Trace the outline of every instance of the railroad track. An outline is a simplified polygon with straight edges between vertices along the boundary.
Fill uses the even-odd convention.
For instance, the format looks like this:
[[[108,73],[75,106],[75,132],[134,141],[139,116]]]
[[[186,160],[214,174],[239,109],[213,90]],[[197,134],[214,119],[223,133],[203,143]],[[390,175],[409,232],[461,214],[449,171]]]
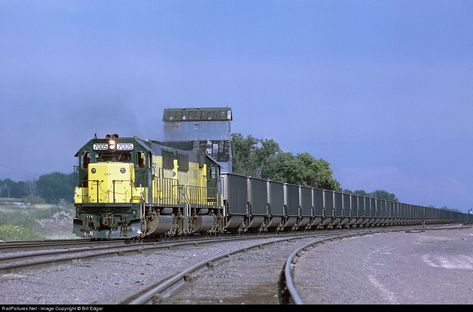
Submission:
[[[72,239],[68,240],[52,240],[30,241],[9,241],[0,243],[0,253],[5,253],[15,251],[38,249],[66,248],[68,248],[79,246],[90,246],[104,244],[125,244],[126,242],[131,243],[131,240],[118,239],[114,240],[102,241],[92,241],[89,239]]]
[[[299,292],[294,281],[294,274],[298,261],[307,251],[327,243],[338,240],[377,233],[381,233],[398,232],[403,231],[407,233],[417,233],[425,231],[448,230],[457,230],[470,229],[472,225],[464,225],[460,227],[451,227],[453,226],[445,227],[439,227],[420,229],[417,228],[413,229],[387,229],[383,231],[378,231],[370,233],[358,233],[341,235],[310,242],[296,249],[290,254],[285,262],[283,270],[281,272],[279,284],[280,296],[280,303],[285,304],[304,304],[304,301]]]
[[[77,248],[85,246],[92,248],[101,245],[130,245],[146,243],[164,242],[187,241],[192,241],[209,239],[212,237],[202,237],[196,236],[192,237],[187,236],[183,237],[152,238],[135,239],[137,238],[123,239],[97,240],[83,239],[53,240],[22,241],[8,241],[0,242],[0,253],[7,253],[25,250],[51,249],[72,248]],[[236,235],[230,234],[225,234],[225,236],[247,237],[248,233]],[[220,237],[225,237],[223,236],[217,236]]]
[[[304,251],[319,244],[323,244],[333,240],[337,240],[378,233],[417,230],[419,227],[398,227],[396,228],[372,228],[345,230],[336,230],[321,232],[313,232],[309,235],[302,237],[275,238],[265,243],[257,243],[211,257],[162,279],[149,287],[132,295],[120,302],[122,304],[132,304],[163,303],[167,304],[198,303],[241,303],[241,297],[234,297],[238,299],[228,301],[220,299],[218,295],[213,294],[214,290],[218,293],[218,288],[223,287],[222,293],[226,295],[245,281],[237,280],[231,281],[221,280],[221,276],[232,270],[231,268],[226,269],[224,263],[231,265],[235,262],[234,259],[240,257],[245,258],[242,254],[256,249],[256,253],[269,246],[273,246],[290,241],[303,240],[302,246],[292,249],[288,258],[282,258],[279,262],[279,272],[283,266],[284,268],[274,283],[274,295],[278,297],[273,301],[264,301],[273,299],[266,295],[267,299],[263,299],[264,295],[260,294],[251,298],[251,294],[246,294],[245,303],[300,303],[297,291],[292,280],[292,271],[297,261],[297,257],[302,255]],[[239,276],[246,276],[257,275],[257,272],[269,268],[256,267],[255,272],[241,272]],[[244,288],[257,291],[263,287],[257,284],[250,286],[245,284]],[[257,266],[248,259],[242,262]],[[217,267],[221,267],[220,271],[216,272]],[[226,289],[224,285],[232,285]],[[207,278],[212,281],[202,281]],[[283,252],[282,248],[276,250]],[[215,286],[213,290],[211,285]]]
[[[138,292],[123,300],[120,304],[124,304],[171,303],[183,303],[180,301],[174,301],[172,297],[181,287],[189,285],[207,270],[211,270],[218,265],[222,265],[227,260],[245,252],[256,249],[260,250],[271,245],[275,246],[282,243],[298,240],[306,240],[310,238],[316,237],[320,240],[327,236],[334,236],[347,235],[345,230],[335,230],[328,232],[315,232],[302,236],[290,236],[282,238],[273,238],[266,242],[260,242],[228,252],[222,253],[218,255],[207,259],[173,274],[167,278],[156,283],[143,290]],[[373,230],[354,230],[357,232],[362,231],[367,234],[373,233]],[[193,294],[195,298],[199,297],[199,292]],[[208,296],[208,293],[201,296]],[[205,303],[199,301],[196,303]],[[220,301],[214,301],[217,303]]]
[[[248,288],[250,293],[256,294],[262,284],[254,283],[259,287],[251,289],[251,282],[245,287],[238,278],[255,275],[267,270],[273,279],[264,290],[272,289],[261,300],[261,293],[250,300],[238,298],[224,303],[280,303],[278,286],[279,273],[288,255],[301,246],[311,242],[349,233],[374,232],[384,231],[379,228],[317,231],[278,234],[209,238],[174,242],[164,241],[148,243],[138,242],[134,245],[106,246],[98,244],[91,248],[78,247],[75,251],[60,253],[54,256],[49,253],[60,250],[48,250],[46,255],[33,257],[19,257],[9,260],[0,258],[0,275],[4,277],[0,282],[5,287],[5,293],[0,298],[6,302],[30,302],[61,303],[65,304],[73,302],[92,303],[130,303],[156,285],[156,281],[164,282],[199,262],[202,267],[195,272],[182,276],[184,286],[178,293],[186,293],[202,282],[208,283],[215,288],[222,288],[223,293],[231,293],[236,288]],[[191,294],[186,302],[178,299],[182,296],[167,295],[166,291],[158,291],[151,301],[167,303],[219,303],[219,301],[206,301],[199,295]],[[219,260],[208,260],[243,245],[246,252],[225,256],[221,260],[229,260],[227,264],[221,265]],[[239,266],[235,276],[225,279],[227,275],[233,274],[229,268],[238,266],[237,264],[257,269],[252,272],[241,271]],[[106,287],[107,293],[101,294],[101,284],[106,281],[114,282],[109,285],[120,285],[115,287]],[[261,265],[255,257],[269,249]],[[416,227],[404,227],[396,228],[400,231],[415,231]],[[110,260],[90,262],[86,259],[105,257]],[[219,275],[212,283],[210,278],[200,278],[204,275]],[[22,271],[26,268],[33,267],[46,266],[40,270]],[[211,286],[201,292],[210,298]],[[293,243],[273,242],[291,238]],[[63,295],[62,289],[68,289],[69,299]],[[62,261],[66,266],[49,266]],[[31,292],[38,294],[34,298],[27,298]],[[16,252],[7,256],[27,255]],[[112,257],[128,254],[132,257]],[[138,290],[142,290],[139,294],[129,295]],[[44,286],[39,288],[35,286],[38,282]],[[250,245],[260,245],[251,249]],[[42,289],[50,289],[44,293]],[[82,252],[77,249],[87,249]],[[57,296],[54,290],[57,287]]]
[[[189,237],[178,237],[156,238],[151,237],[138,239],[139,238],[119,239],[100,240],[80,239],[56,240],[21,241],[12,241],[0,242],[0,253],[6,253],[15,251],[43,249],[76,248],[74,247],[88,246],[92,247],[100,245],[130,245],[151,242],[172,242],[174,241],[206,239],[210,237]]]
[[[89,259],[117,255],[121,256],[131,253],[140,253],[163,249],[170,249],[183,246],[209,244],[245,240],[262,239],[279,235],[263,235],[241,236],[234,235],[227,237],[187,239],[183,241],[178,241],[174,239],[170,241],[147,242],[143,241],[128,245],[121,241],[103,241],[99,244],[96,242],[89,242],[85,248],[82,243],[71,246],[76,248],[60,249],[64,246],[62,242],[54,246],[54,250],[50,250],[35,252],[17,253],[9,254],[4,256],[0,256],[0,273],[10,272],[29,267],[49,265],[70,261],[77,262],[83,259]],[[299,236],[308,235],[299,232]],[[289,234],[282,234],[284,236]]]
[[[203,240],[213,238],[209,236],[185,236],[182,237],[152,238],[154,237],[138,239],[137,238],[123,239],[96,240],[84,239],[47,240],[17,241],[0,241],[0,253],[7,253],[26,250],[50,249],[73,248],[84,247],[82,246],[94,247],[100,245],[129,245],[147,243],[164,242],[187,241]],[[240,234],[233,234],[227,233],[217,237],[251,237],[257,235],[271,235],[267,233],[263,234],[246,233]],[[284,232],[279,234],[272,234],[275,235],[286,235]]]
[[[302,304],[304,303],[295,284],[293,279],[294,275],[294,271],[299,258],[302,257],[305,252],[316,247],[329,242],[359,236],[374,234],[375,232],[364,232],[360,233],[346,234],[328,238],[316,240],[297,248],[288,257],[281,272],[278,285],[280,294],[279,301],[283,304]],[[402,231],[400,230],[387,230],[385,231],[377,231],[375,233]]]
[[[131,253],[140,253],[163,249],[170,249],[183,246],[208,244],[245,239],[252,239],[250,238],[216,238],[218,239],[191,240],[180,242],[165,242],[143,243],[132,246],[96,246],[85,248],[80,248],[61,250],[56,250],[34,253],[18,254],[0,257],[0,273],[10,272],[29,267],[49,265],[66,262],[79,262],[84,259],[90,259],[108,256],[122,256]]]
[[[0,242],[0,253],[7,253],[17,251],[28,250],[49,249],[74,248],[84,246],[88,246],[92,247],[102,245],[129,245],[153,242],[167,242],[206,239],[211,237],[189,237],[149,238],[136,239],[138,238],[122,239],[96,240],[84,239],[54,240],[24,241],[12,241]]]
[[[168,242],[184,239],[177,237],[172,237],[168,238],[163,238],[127,239],[94,240],[86,239],[39,240],[21,241],[0,241],[0,253],[7,253],[15,251],[38,249],[49,249],[72,248],[84,246],[94,247],[98,245],[111,245],[116,244],[129,245],[150,242]],[[255,235],[251,233],[245,233],[243,234],[226,234],[220,237],[229,236],[246,237]],[[205,239],[208,237],[198,237],[194,238],[190,237],[185,237],[184,240],[194,240]],[[451,227],[435,227],[430,230],[449,228]],[[471,224],[464,224],[463,228],[467,228],[471,227]],[[421,230],[417,228],[412,231],[418,231]],[[321,232],[328,230],[316,231]],[[266,234],[258,234],[261,235],[268,235]],[[277,234],[280,235],[287,235],[285,234]]]

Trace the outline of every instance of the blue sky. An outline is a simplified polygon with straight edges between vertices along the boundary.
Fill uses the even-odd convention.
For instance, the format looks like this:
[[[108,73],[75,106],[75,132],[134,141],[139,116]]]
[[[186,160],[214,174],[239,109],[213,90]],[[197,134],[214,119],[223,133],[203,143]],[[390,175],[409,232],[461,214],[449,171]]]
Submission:
[[[94,134],[118,133],[124,136],[162,138],[162,110],[166,107],[194,107],[231,106],[234,112],[233,131],[261,138],[273,138],[287,151],[294,153],[306,152],[329,161],[343,188],[367,190],[384,189],[395,193],[401,201],[425,205],[446,206],[465,211],[473,205],[473,144],[473,0],[299,1],[158,0],[150,1],[20,1],[0,0],[0,136],[2,143],[0,158],[0,178],[26,179],[54,171],[70,172],[75,162],[73,153]]]

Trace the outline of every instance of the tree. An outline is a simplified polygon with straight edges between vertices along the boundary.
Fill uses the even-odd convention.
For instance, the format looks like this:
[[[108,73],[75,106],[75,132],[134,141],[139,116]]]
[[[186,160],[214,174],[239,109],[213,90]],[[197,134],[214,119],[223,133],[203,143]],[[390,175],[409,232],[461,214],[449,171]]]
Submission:
[[[352,191],[348,189],[344,189],[343,192],[362,196],[371,197],[398,202],[398,200],[395,194],[394,193],[390,193],[386,191],[382,190],[377,190],[373,192],[369,193],[363,190],[360,190]]]
[[[254,138],[250,135],[245,139],[240,133],[231,134],[233,147],[233,172],[239,174],[256,177],[261,177],[264,168],[272,158],[281,152],[278,144],[273,140],[259,140]]]
[[[280,153],[277,155],[268,162],[262,173],[263,178],[281,182],[296,184],[300,184],[303,180],[304,169],[302,163],[295,158],[291,153]]]
[[[37,187],[39,196],[46,200],[46,202],[51,203],[58,203],[62,199],[68,202],[71,202],[73,198],[74,180],[74,174],[65,174],[57,172],[40,176],[37,182]]]
[[[302,185],[337,191],[341,191],[340,183],[333,178],[333,172],[329,164],[326,160],[322,159],[316,159],[308,153],[304,153],[297,155],[297,159],[301,161],[302,164],[306,169],[303,174],[303,180],[301,184]]]
[[[365,192],[367,191],[361,190],[355,190],[354,193],[356,195],[365,196],[369,197],[370,195],[370,193]]]
[[[459,210],[454,208],[450,208],[444,205],[444,206],[439,209],[441,209],[453,211],[458,212],[462,212]]]
[[[29,185],[30,181],[25,182],[23,181],[16,182],[10,179],[3,179],[5,180],[0,180],[0,197],[21,198],[31,194]]]
[[[254,176],[259,178],[262,177],[262,173],[264,169],[276,156],[282,152],[278,144],[272,139],[266,140],[259,140],[259,148],[254,149],[253,159],[249,160],[256,165]]]
[[[295,156],[293,154],[282,151],[279,146],[273,139],[263,140],[254,138],[250,135],[245,139],[240,133],[232,134],[233,148],[233,169],[234,173],[277,181],[321,188],[332,190],[340,190],[340,184],[332,176],[333,173],[328,162],[322,159],[316,159],[308,153],[302,153]]]
[[[386,191],[382,190],[375,190],[374,192],[370,193],[370,196],[377,198],[386,200],[393,201],[397,202],[398,200],[395,194],[394,193],[390,193]]]
[[[245,139],[241,134],[237,133],[231,135],[233,148],[233,155],[232,166],[235,173],[246,175],[248,174],[248,171],[251,171],[251,165],[249,161],[252,153],[255,148],[256,143],[257,145],[257,140],[250,135]]]

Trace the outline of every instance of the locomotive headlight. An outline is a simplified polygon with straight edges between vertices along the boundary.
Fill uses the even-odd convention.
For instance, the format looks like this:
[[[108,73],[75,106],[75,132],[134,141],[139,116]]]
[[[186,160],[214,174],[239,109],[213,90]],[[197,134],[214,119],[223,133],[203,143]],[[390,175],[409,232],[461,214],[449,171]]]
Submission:
[[[115,140],[109,140],[109,145],[110,149],[115,149],[116,144]]]

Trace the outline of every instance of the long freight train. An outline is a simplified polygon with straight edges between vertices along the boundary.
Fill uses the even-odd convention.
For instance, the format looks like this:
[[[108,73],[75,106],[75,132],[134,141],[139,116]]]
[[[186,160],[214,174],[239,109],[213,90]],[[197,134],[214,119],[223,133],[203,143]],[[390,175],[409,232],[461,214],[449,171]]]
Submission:
[[[226,173],[220,175],[220,168],[216,161],[206,155],[175,149],[157,141],[144,140],[136,137],[120,137],[115,134],[100,138],[95,137],[85,144],[76,154],[78,165],[75,169],[76,183],[74,199],[76,214],[73,224],[73,232],[78,236],[98,239],[142,237],[157,235],[170,236],[197,233],[213,234],[227,232],[264,231],[286,231],[328,228],[359,227],[419,224],[423,222],[434,223],[473,221],[473,216],[453,211],[426,207],[272,181]]]

